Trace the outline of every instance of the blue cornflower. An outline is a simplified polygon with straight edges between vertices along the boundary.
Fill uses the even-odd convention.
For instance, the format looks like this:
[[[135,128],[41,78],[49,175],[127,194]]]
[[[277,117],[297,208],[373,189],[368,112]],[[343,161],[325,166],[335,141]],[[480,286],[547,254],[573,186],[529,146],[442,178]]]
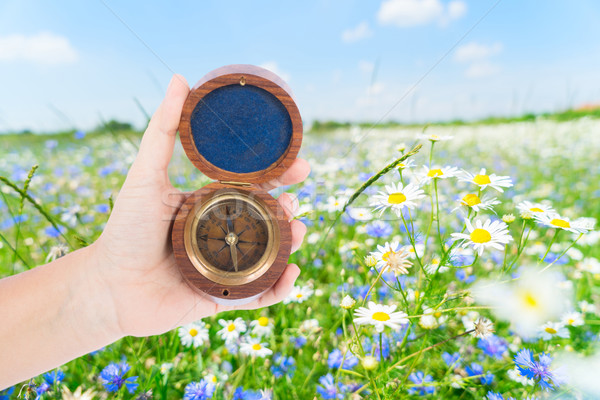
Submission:
[[[295,338],[292,337],[291,339],[293,339],[294,347],[298,349],[302,348],[307,342],[307,338],[301,335]]]
[[[54,228],[56,227],[51,226],[49,227],[47,227],[44,232],[49,236],[55,238],[61,235],[66,230],[62,227],[59,227],[59,229]]]
[[[452,366],[456,366],[461,357],[460,358],[460,353],[456,352],[452,354],[445,352],[441,355],[445,363],[450,367]]]
[[[373,353],[373,355],[379,362],[381,357],[380,350],[380,346],[379,335],[374,335],[372,340],[367,337],[364,338],[363,343],[363,348],[366,353]],[[389,358],[390,354],[390,344],[389,337],[383,333],[382,340],[382,348],[383,358],[385,359]]]
[[[490,335],[489,337],[483,338],[478,341],[478,347],[482,349],[485,354],[491,357],[494,357],[498,359],[502,359],[503,354],[507,351],[508,347],[507,342],[503,339],[495,335]]]
[[[336,369],[340,368],[342,364],[343,357],[343,353],[339,349],[335,349],[329,354],[327,363],[328,363],[329,368]],[[343,364],[343,369],[351,369],[357,365],[359,361],[357,357],[353,355],[350,351],[346,351],[345,358]]]
[[[393,230],[391,225],[383,221],[378,220],[368,224],[365,226],[367,234],[376,238],[387,237],[392,234]]]
[[[75,139],[82,139],[84,138],[86,134],[85,132],[81,130],[77,130],[74,134]]]
[[[64,380],[65,376],[64,372],[59,369],[56,370],[51,372],[49,372],[44,374],[43,377],[45,381],[48,385],[52,385],[61,383]]]
[[[108,204],[100,204],[96,206],[96,211],[100,213],[108,213],[110,210],[110,208]]]
[[[3,390],[0,390],[0,400],[9,400],[12,393],[14,392],[15,388],[14,386]]]
[[[340,382],[336,387],[332,374],[328,373],[328,374],[319,378],[320,385],[317,386],[317,392],[325,399],[343,399],[345,390],[344,391],[344,387]]]
[[[475,281],[476,277],[473,275],[468,275],[465,269],[458,269],[455,273],[455,275],[458,280],[463,282],[469,284]]]
[[[258,391],[248,390],[244,391],[243,388],[239,387],[235,390],[233,397],[233,400],[260,400],[263,398],[262,394]]]
[[[184,390],[184,400],[202,400],[212,398],[213,394],[215,390],[215,385],[211,382],[205,381],[207,380],[203,380],[199,382],[191,382],[187,384]]]
[[[409,380],[415,384],[421,384],[429,382],[433,382],[433,378],[429,375],[424,375],[424,373],[420,371],[416,371],[409,375]],[[408,389],[409,394],[413,394],[418,393],[416,394],[422,395],[431,394],[435,392],[435,386],[418,386]]]
[[[271,371],[275,377],[275,378],[279,378],[285,375],[292,377],[294,373],[295,369],[295,361],[293,357],[288,357],[282,356],[279,352],[273,357],[273,364],[271,367]]]
[[[543,353],[538,356],[538,361],[534,360],[531,350],[527,349],[523,349],[517,353],[514,359],[515,364],[519,370],[520,374],[530,379],[534,379],[540,386],[543,390],[552,390],[565,382],[565,377],[560,368],[552,370],[550,366],[552,359],[549,355]]]
[[[480,376],[479,379],[482,384],[486,384],[488,385],[492,383],[495,376],[489,372],[485,373],[482,366],[476,363],[472,363],[470,366],[466,366],[465,369],[469,377],[470,376]]]
[[[127,389],[130,393],[134,393],[138,386],[136,382],[138,377],[136,376],[125,378],[123,377],[131,367],[124,361],[120,363],[111,363],[106,367],[104,368],[100,374],[100,378],[104,386],[108,392],[117,392],[124,384]]]

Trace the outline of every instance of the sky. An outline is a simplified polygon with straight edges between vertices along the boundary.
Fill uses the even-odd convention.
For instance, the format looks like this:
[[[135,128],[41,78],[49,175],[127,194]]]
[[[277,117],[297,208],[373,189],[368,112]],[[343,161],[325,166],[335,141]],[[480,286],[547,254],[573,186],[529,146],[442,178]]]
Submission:
[[[592,0],[567,1],[499,0],[323,0],[295,2],[271,1],[196,1],[36,0],[0,0],[0,132],[27,130],[43,132],[71,129],[91,130],[103,120],[118,119],[142,128],[146,120],[142,108],[150,113],[159,105],[173,72],[182,74],[192,86],[207,72],[224,65],[241,63],[259,65],[272,70],[288,82],[293,91],[306,125],[315,120],[420,122],[516,115],[528,112],[546,112],[600,102],[600,2]]]

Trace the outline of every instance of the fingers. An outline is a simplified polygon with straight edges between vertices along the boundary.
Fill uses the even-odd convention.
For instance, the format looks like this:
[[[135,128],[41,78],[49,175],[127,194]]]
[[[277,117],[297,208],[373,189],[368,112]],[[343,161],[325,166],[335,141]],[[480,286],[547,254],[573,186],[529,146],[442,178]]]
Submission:
[[[181,115],[183,105],[189,93],[189,87],[186,80],[181,75],[175,74],[172,78],[168,87],[165,97],[153,116],[143,136],[138,155],[135,161],[134,166],[143,170],[165,171],[171,158]]]
[[[299,203],[297,197],[288,193],[282,193],[277,200],[281,207],[282,207],[285,214],[288,219],[293,218],[295,214],[299,207]]]
[[[290,225],[292,236],[292,244],[291,251],[292,253],[298,250],[298,249],[302,243],[307,230],[305,224],[298,220],[291,220]],[[297,198],[287,193],[282,193],[277,200],[283,209],[288,219],[292,219],[295,214],[299,207]]]
[[[292,164],[288,170],[284,172],[281,176],[270,181],[259,185],[257,185],[267,191],[282,186],[287,185],[291,185],[299,183],[305,180],[310,172],[310,167],[307,161],[298,157]]]
[[[298,220],[293,220],[290,224],[292,235],[292,239],[291,254],[297,251],[301,245],[303,241],[305,235],[307,231],[306,225]]]

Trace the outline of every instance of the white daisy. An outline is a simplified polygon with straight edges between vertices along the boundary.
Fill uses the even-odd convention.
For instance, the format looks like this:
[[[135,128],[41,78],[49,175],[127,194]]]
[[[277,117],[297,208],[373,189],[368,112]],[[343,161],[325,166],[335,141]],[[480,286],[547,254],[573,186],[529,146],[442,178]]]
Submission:
[[[274,326],[273,322],[267,317],[263,316],[250,322],[250,326],[252,329],[252,333],[258,336],[267,336],[271,334],[273,330]]]
[[[431,261],[430,263],[425,266],[425,269],[428,274],[442,273],[448,271],[449,267],[445,265],[440,267],[439,265],[440,261],[440,257],[434,257]]]
[[[378,251],[370,254],[378,261],[375,266],[378,271],[381,271],[381,268],[387,268],[392,271],[397,276],[405,274],[408,274],[408,268],[412,267],[412,262],[409,261],[410,253],[405,248],[401,248],[396,241],[391,244],[387,243],[383,246],[378,245]]]
[[[573,311],[563,315],[561,319],[562,324],[566,326],[580,326],[584,325],[584,321],[583,316],[580,312]]]
[[[247,338],[247,341],[242,342],[240,348],[240,353],[250,356],[263,358],[267,356],[272,354],[272,350],[271,350],[266,347],[267,343],[261,343],[259,339],[255,338]]]
[[[246,332],[246,324],[242,318],[239,317],[234,320],[228,320],[220,319],[218,322],[223,328],[217,332],[222,339],[226,341],[234,341],[238,339],[241,333]]]
[[[385,186],[385,191],[379,191],[377,195],[374,196],[371,206],[375,207],[375,211],[380,210],[380,216],[388,208],[395,212],[397,216],[400,216],[403,208],[405,207],[411,209],[417,206],[416,205],[415,201],[425,197],[424,191],[420,189],[417,185],[411,183],[405,186],[401,183],[396,184],[393,183]]]
[[[353,219],[359,221],[368,221],[372,219],[371,211],[367,208],[358,208],[352,207],[347,210],[348,214]]]
[[[582,313],[589,313],[593,314],[596,313],[596,306],[592,303],[586,302],[588,301],[583,300],[578,303],[579,309],[580,309]]]
[[[482,168],[478,174],[473,174],[467,171],[463,170],[457,175],[461,181],[472,183],[478,185],[482,190],[489,186],[493,188],[498,191],[503,192],[502,187],[509,187],[513,186],[512,179],[508,176],[497,176],[493,174],[488,175],[485,168]]]
[[[492,222],[489,218],[482,224],[480,220],[475,220],[475,225],[474,227],[467,218],[465,221],[467,227],[468,233],[452,233],[451,236],[456,240],[463,239],[462,248],[471,244],[481,257],[481,255],[486,247],[491,247],[499,250],[503,250],[505,245],[513,239],[508,232],[508,227],[506,223],[498,220]]]
[[[443,313],[439,311],[435,311],[435,310],[429,307],[423,307],[423,313],[419,320],[419,324],[422,328],[427,329],[434,329],[438,327],[446,321],[447,317]]]
[[[539,337],[542,339],[547,341],[556,338],[569,338],[570,336],[569,330],[560,322],[548,322],[540,327],[540,332]]]
[[[415,166],[415,162],[414,159],[409,159],[402,162],[397,165],[398,170],[406,170],[411,168]]]
[[[289,294],[283,301],[284,304],[288,304],[292,302],[301,303],[311,296],[315,292],[311,287],[305,286],[300,287],[298,286],[294,286]]]
[[[341,300],[340,307],[344,308],[345,309],[349,309],[353,308],[356,303],[356,299],[355,301],[351,296],[347,295]]]
[[[186,347],[191,346],[196,348],[202,345],[209,340],[208,328],[207,330],[206,325],[203,321],[197,321],[178,328],[178,332],[182,345]]]
[[[173,363],[162,363],[159,368],[160,373],[163,375],[167,374],[173,369],[174,365]]]
[[[400,251],[400,244],[397,242],[393,242],[391,243],[387,242],[382,246],[377,244],[377,251],[372,252],[368,255],[369,259],[365,258],[366,265],[370,266],[375,260],[375,267],[379,272],[383,268],[388,264],[389,256],[391,254]]]
[[[501,203],[497,199],[486,194],[480,198],[477,194],[469,193],[462,197],[459,201],[461,205],[471,208],[473,211],[478,212],[485,209],[489,210],[493,210],[493,206]],[[457,206],[453,211],[459,208]]]
[[[571,232],[576,233],[587,233],[589,228],[587,224],[583,221],[579,220],[570,221],[570,219],[566,217],[563,217],[555,213],[547,214],[535,214],[534,217],[538,223],[549,227],[561,229]]]
[[[594,274],[600,274],[600,260],[599,262],[596,258],[590,257],[585,257],[581,262],[577,264],[577,269]]]
[[[485,318],[479,318],[474,324],[474,330],[472,333],[473,336],[483,339],[493,334],[494,328],[493,322]]]
[[[456,167],[446,166],[441,168],[437,167],[430,168],[427,166],[423,166],[424,170],[420,176],[421,182],[428,182],[433,179],[446,179],[451,177],[455,177],[458,173],[458,169]]]
[[[307,319],[309,320],[304,320],[300,326],[299,329],[301,332],[310,333],[316,332],[321,329],[320,328],[319,321],[316,319]]]
[[[400,329],[401,325],[404,325],[408,323],[407,314],[404,312],[394,312],[396,305],[392,305],[390,306],[381,304],[377,304],[371,301],[370,300],[367,307],[359,307],[355,312],[354,322],[360,325],[368,324],[373,325],[378,333],[383,332],[385,326],[387,326],[394,330]]]
[[[508,377],[512,380],[523,385],[527,385],[532,386],[536,383],[534,380],[523,376],[520,372],[517,367],[515,367],[507,372]]]
[[[453,136],[447,135],[426,134],[420,134],[416,136],[420,139],[423,139],[433,141],[431,142],[445,141],[449,140],[453,138]]]
[[[403,247],[403,250],[406,251],[411,259],[416,259],[416,255],[418,255],[420,259],[424,256],[425,246],[423,243],[415,243],[415,244],[414,248],[412,245],[407,245]],[[416,248],[416,252],[415,254],[415,250]]]
[[[522,201],[517,205],[517,209],[522,213],[528,212],[534,215],[540,213],[555,213],[555,211],[550,204],[546,203],[533,203],[529,201]]]
[[[328,199],[327,203],[325,206],[328,212],[333,213],[337,212],[342,210],[348,199],[344,196],[337,197],[331,196]]]

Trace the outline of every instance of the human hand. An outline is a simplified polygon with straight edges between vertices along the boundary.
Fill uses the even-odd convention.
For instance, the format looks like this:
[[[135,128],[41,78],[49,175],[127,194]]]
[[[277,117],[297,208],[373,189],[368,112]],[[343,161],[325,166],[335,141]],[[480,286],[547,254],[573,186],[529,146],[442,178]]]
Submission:
[[[101,286],[104,320],[111,321],[114,332],[119,336],[145,336],[163,333],[176,327],[223,311],[234,309],[254,309],[268,306],[283,300],[291,289],[300,271],[296,265],[290,263],[275,285],[255,301],[241,306],[225,306],[216,304],[192,290],[183,279],[176,265],[170,241],[170,227],[179,207],[187,196],[172,186],[167,173],[167,168],[172,155],[183,105],[189,92],[188,84],[182,76],[174,74],[165,98],[153,116],[143,137],[138,154],[117,197],[112,213],[101,236],[90,248],[92,258],[98,261],[89,273]],[[268,191],[279,186],[299,183],[307,177],[310,171],[309,165],[305,160],[297,159],[283,175],[274,180],[259,186]],[[292,239],[292,251],[297,250],[303,239],[306,229],[305,225],[294,219],[291,223]],[[293,197],[284,193],[277,199],[290,218],[298,205]]]

